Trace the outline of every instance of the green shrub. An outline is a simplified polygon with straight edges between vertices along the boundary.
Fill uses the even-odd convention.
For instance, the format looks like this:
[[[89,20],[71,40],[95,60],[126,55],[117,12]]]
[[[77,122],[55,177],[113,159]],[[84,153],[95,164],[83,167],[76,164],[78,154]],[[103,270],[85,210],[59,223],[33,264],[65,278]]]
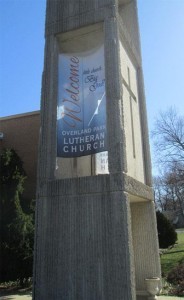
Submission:
[[[32,277],[33,246],[34,227],[33,222],[33,213],[26,214],[21,205],[22,195],[24,188],[24,182],[26,178],[24,169],[23,168],[23,164],[16,152],[12,149],[5,149],[0,156],[0,191],[1,189],[0,199],[1,219],[0,217],[1,237],[0,250],[2,261],[1,270],[1,281],[11,281],[19,279],[21,282],[25,278]]]
[[[177,234],[173,226],[169,220],[159,211],[156,212],[157,220],[157,226],[159,243],[159,247],[164,249],[169,247],[170,246],[174,245],[177,240]]]

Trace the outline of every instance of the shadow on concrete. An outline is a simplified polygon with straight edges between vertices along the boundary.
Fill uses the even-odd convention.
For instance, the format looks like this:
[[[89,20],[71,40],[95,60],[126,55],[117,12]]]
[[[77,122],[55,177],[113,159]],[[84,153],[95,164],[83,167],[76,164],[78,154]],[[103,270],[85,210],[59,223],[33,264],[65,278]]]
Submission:
[[[170,254],[183,252],[184,254],[184,250],[177,250],[179,251],[174,251],[166,253],[163,253],[163,255],[169,255]]]

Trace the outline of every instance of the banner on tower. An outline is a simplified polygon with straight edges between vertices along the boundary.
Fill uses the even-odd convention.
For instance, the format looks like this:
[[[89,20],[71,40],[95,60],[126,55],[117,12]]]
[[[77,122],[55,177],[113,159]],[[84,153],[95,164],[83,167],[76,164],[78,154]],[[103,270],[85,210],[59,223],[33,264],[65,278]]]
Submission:
[[[106,133],[106,104],[105,81],[104,52],[104,47],[103,45],[90,51],[79,53],[61,53],[59,56],[59,73],[58,96],[57,119],[57,157],[76,157],[90,155],[96,153],[102,152],[107,150]]]

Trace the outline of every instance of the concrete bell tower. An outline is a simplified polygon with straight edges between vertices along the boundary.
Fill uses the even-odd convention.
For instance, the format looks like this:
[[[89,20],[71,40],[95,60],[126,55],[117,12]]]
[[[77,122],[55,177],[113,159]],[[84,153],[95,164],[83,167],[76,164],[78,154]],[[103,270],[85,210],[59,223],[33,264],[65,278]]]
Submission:
[[[148,299],[145,283],[145,278],[160,277],[160,269],[155,215],[151,177],[151,170],[147,123],[137,13],[136,0],[47,0],[45,35],[45,57],[42,86],[41,120],[37,196],[33,300],[138,300]]]

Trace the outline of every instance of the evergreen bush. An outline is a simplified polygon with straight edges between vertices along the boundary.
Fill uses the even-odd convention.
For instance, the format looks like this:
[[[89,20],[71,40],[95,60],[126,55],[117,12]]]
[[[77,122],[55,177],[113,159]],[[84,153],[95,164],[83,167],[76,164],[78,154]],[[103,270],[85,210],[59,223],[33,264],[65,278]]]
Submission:
[[[24,278],[32,277],[33,246],[34,227],[33,222],[33,212],[29,215],[24,212],[21,205],[21,199],[24,188],[24,184],[26,176],[21,159],[13,149],[4,149],[0,157],[0,191],[1,189],[0,204],[1,237],[0,244],[0,250],[2,261],[1,277],[1,281],[17,280],[18,279],[23,282]]]
[[[159,243],[159,247],[162,249],[168,248],[169,246],[173,246],[177,240],[177,234],[173,226],[169,220],[159,211],[156,212],[157,220],[157,226]]]

